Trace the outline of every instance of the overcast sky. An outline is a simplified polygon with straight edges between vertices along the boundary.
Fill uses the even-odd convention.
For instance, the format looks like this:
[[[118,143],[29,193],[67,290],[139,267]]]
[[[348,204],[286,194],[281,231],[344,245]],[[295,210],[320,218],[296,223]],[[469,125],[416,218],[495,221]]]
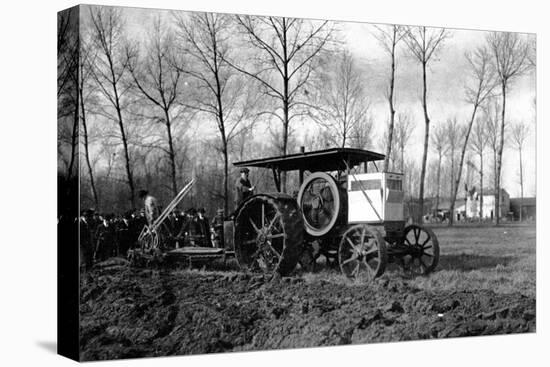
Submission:
[[[471,113],[471,106],[464,101],[464,87],[468,70],[464,54],[485,42],[487,31],[450,29],[451,37],[445,41],[443,48],[429,68],[428,75],[428,105],[431,122],[431,129],[438,124],[455,117],[461,122],[466,123]],[[347,46],[362,66],[372,106],[372,111],[376,125],[375,130],[378,141],[383,135],[383,130],[388,117],[388,106],[383,94],[386,87],[389,64],[388,58],[374,36],[376,29],[373,24],[352,22],[337,22]],[[525,120],[530,126],[530,133],[526,143],[523,156],[524,170],[524,196],[534,196],[536,191],[535,183],[536,167],[535,109],[534,105],[536,90],[535,75],[527,75],[515,81],[507,98],[507,124]],[[420,101],[421,87],[421,66],[408,56],[403,42],[398,53],[396,84],[396,110],[410,112],[416,123],[416,128],[411,140],[408,154],[420,156],[423,145],[424,125]],[[170,12],[165,10],[133,8],[125,8],[124,14],[127,20],[127,31],[138,39],[150,25],[153,17],[159,15],[167,21],[171,20]],[[503,165],[503,186],[513,198],[519,195],[519,155],[510,145],[504,150]],[[488,181],[490,167],[493,163],[488,159],[485,164],[487,168],[486,175]],[[382,145],[374,144],[374,151]],[[212,125],[212,134],[217,133]],[[307,128],[305,123],[301,129]],[[489,150],[485,155],[489,158]]]

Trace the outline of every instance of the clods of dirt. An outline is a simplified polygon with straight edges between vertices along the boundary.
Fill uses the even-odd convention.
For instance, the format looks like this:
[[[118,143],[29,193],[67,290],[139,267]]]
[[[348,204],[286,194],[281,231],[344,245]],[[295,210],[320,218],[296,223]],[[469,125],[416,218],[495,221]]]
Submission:
[[[119,268],[114,273],[115,264],[109,266],[97,267],[82,278],[80,340],[82,360],[91,360],[191,354],[320,346],[468,336],[534,332],[536,323],[535,299],[516,294],[499,294],[486,290],[431,292],[412,287],[407,281],[399,278],[382,278],[368,285],[338,284],[326,280],[308,281],[298,277],[274,278],[251,274],[168,271]]]

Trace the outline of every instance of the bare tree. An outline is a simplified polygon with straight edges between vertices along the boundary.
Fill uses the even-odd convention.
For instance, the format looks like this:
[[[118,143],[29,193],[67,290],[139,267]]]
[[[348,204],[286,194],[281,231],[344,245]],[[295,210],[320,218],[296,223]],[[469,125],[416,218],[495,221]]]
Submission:
[[[390,56],[391,62],[388,86],[386,93],[390,112],[390,118],[387,133],[386,152],[383,171],[388,171],[389,167],[389,162],[391,155],[395,117],[395,99],[394,95],[395,87],[396,59],[397,48],[398,44],[406,34],[404,27],[397,25],[393,25],[391,26],[376,26],[378,33],[374,36],[376,37],[386,53]]]
[[[144,48],[144,54],[140,56],[138,46],[127,46],[128,67],[133,80],[139,91],[153,108],[160,110],[160,115],[155,115],[154,120],[163,123],[166,129],[167,148],[161,148],[168,156],[170,171],[171,190],[174,198],[178,192],[176,165],[176,152],[175,141],[173,137],[174,129],[173,125],[177,122],[178,114],[178,98],[180,98],[183,78],[181,71],[171,63],[173,59],[172,54],[175,44],[173,34],[162,25],[160,17],[153,20],[153,26]]]
[[[96,210],[100,209],[99,197],[94,177],[94,174],[90,158],[90,137],[88,124],[87,120],[88,104],[95,94],[95,89],[91,82],[91,78],[92,66],[94,62],[95,56],[85,40],[83,35],[81,35],[81,39],[79,65],[79,71],[78,90],[80,105],[80,113],[82,142],[84,149],[84,158],[88,171],[90,181],[90,185]]]
[[[475,166],[473,162],[469,161],[467,163],[475,169],[479,174],[479,180],[480,188],[479,192],[480,198],[480,219],[483,220],[483,192],[484,152],[487,146],[489,137],[486,124],[486,120],[484,116],[478,116],[472,132],[473,134],[472,139],[468,142],[473,152],[478,155],[479,159],[479,169]]]
[[[443,156],[447,153],[448,149],[448,137],[446,131],[445,125],[439,123],[434,129],[432,133],[432,139],[433,143],[431,147],[437,154],[436,184],[436,198],[435,209],[437,213],[439,206],[440,199],[441,179],[441,165],[443,160]]]
[[[487,43],[493,58],[493,62],[501,89],[502,102],[500,132],[500,141],[498,149],[497,164],[495,202],[496,224],[499,223],[500,194],[500,184],[502,165],[502,159],[504,144],[504,133],[506,122],[505,117],[507,93],[515,80],[526,72],[531,66],[528,61],[529,49],[528,43],[518,33],[500,32],[492,32],[487,37]]]
[[[519,122],[512,126],[512,143],[515,149],[517,149],[519,153],[519,166],[520,188],[520,199],[521,197],[520,206],[520,214],[519,218],[522,222],[523,197],[524,193],[523,170],[522,152],[527,138],[529,133],[529,126],[523,122]]]
[[[299,108],[307,105],[304,97],[308,94],[307,87],[321,55],[327,48],[333,36],[333,29],[328,21],[310,21],[302,19],[273,17],[235,16],[235,18],[256,53],[252,59],[254,66],[247,66],[239,65],[233,61],[229,61],[230,65],[241,72],[257,81],[262,87],[265,95],[272,99],[278,105],[275,109],[267,112],[282,123],[282,137],[281,153],[285,156],[288,152],[288,141],[291,131],[290,126],[292,119],[307,113]],[[282,192],[286,192],[286,173],[282,171],[280,179]]]
[[[494,70],[491,66],[489,51],[486,48],[482,47],[477,49],[472,53],[466,54],[471,74],[471,80],[470,84],[466,86],[466,101],[472,105],[472,111],[469,122],[466,128],[463,144],[458,167],[458,172],[451,196],[451,212],[453,211],[464,162],[464,159],[468,144],[469,138],[476,115],[480,107],[491,95],[496,86],[495,79]],[[453,216],[451,216],[449,223],[451,227],[453,223]]]
[[[369,109],[369,101],[367,100],[361,73],[352,54],[345,49],[336,59],[336,61],[327,64],[327,71],[319,78],[317,88],[316,108],[310,110],[312,118],[331,133],[330,135],[334,144],[341,147],[349,145],[351,136],[358,124],[364,123],[367,119],[367,113]]]
[[[213,13],[194,13],[187,17],[180,13],[174,13],[180,45],[182,52],[187,58],[177,62],[179,69],[194,78],[199,88],[199,93],[195,96],[195,100],[187,105],[215,119],[220,134],[221,142],[219,149],[223,157],[224,165],[224,181],[223,186],[224,208],[225,213],[229,214],[229,198],[228,187],[229,165],[229,151],[232,140],[252,127],[258,116],[255,105],[259,104],[258,93],[231,67],[227,60],[231,58],[231,48],[230,37],[233,30],[230,16]]]
[[[97,55],[94,59],[94,67],[91,73],[96,82],[99,92],[107,102],[108,106],[101,108],[96,112],[105,118],[116,123],[120,133],[119,137],[122,142],[127,183],[130,191],[129,199],[131,207],[135,207],[135,188],[130,157],[128,140],[123,112],[125,108],[125,96],[129,88],[124,79],[128,71],[127,59],[125,55],[124,24],[120,9],[112,7],[90,6],[90,28],[91,43],[95,48]]]
[[[78,8],[74,7],[66,10],[59,13],[57,19],[57,77],[58,115],[58,155],[60,166],[59,168],[62,172],[61,164],[66,165],[66,170],[65,179],[69,180],[74,178],[78,175],[78,171],[74,169],[75,161],[77,157],[79,116],[78,83],[79,43],[80,39],[79,35],[78,12]]]
[[[421,173],[420,177],[419,204],[421,212],[420,217],[416,219],[421,223],[424,210],[424,189],[426,170],[427,157],[429,144],[429,133],[430,121],[428,112],[427,97],[427,67],[429,63],[443,46],[444,40],[448,38],[450,34],[445,28],[437,29],[428,29],[423,26],[418,27],[408,27],[406,31],[406,35],[404,39],[412,56],[420,63],[422,70],[422,96],[421,101],[423,109],[425,125],[424,144]]]

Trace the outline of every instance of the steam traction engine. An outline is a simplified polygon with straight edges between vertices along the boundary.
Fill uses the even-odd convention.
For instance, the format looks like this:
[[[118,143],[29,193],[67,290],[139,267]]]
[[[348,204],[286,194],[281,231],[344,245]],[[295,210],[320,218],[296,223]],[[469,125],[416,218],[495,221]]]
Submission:
[[[421,274],[428,274],[436,268],[439,258],[439,247],[437,238],[429,228],[414,224],[406,226],[403,213],[403,174],[377,171],[376,161],[384,160],[384,155],[370,151],[348,148],[336,148],[325,150],[233,163],[238,167],[258,167],[272,170],[277,192],[252,195],[236,209],[234,220],[224,222],[224,234],[225,248],[233,248],[239,265],[244,269],[289,274],[299,263],[307,269],[320,255],[324,255],[328,261],[339,266],[343,274],[351,278],[363,277],[372,279],[383,274],[387,264],[394,262],[402,266],[406,271]],[[299,191],[293,196],[281,192],[281,172],[298,171],[300,184]],[[373,166],[375,171],[367,172],[368,166]]]

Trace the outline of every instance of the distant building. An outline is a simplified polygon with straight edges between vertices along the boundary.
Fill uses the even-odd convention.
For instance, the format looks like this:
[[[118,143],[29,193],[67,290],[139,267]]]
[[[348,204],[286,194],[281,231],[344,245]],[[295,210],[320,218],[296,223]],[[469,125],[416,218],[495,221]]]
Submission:
[[[513,214],[514,220],[520,220],[520,209],[522,213],[522,220],[536,220],[536,197],[529,197],[527,198],[512,198],[510,200],[510,210]]]
[[[468,218],[480,218],[481,214],[481,210],[480,206],[481,202],[481,194],[474,186],[468,193],[465,205],[466,207],[466,214]],[[495,191],[491,189],[485,188],[482,193],[483,195],[483,219],[492,219],[495,215]],[[500,189],[500,212],[499,214],[500,218],[505,218],[510,211],[510,197],[505,189]]]

